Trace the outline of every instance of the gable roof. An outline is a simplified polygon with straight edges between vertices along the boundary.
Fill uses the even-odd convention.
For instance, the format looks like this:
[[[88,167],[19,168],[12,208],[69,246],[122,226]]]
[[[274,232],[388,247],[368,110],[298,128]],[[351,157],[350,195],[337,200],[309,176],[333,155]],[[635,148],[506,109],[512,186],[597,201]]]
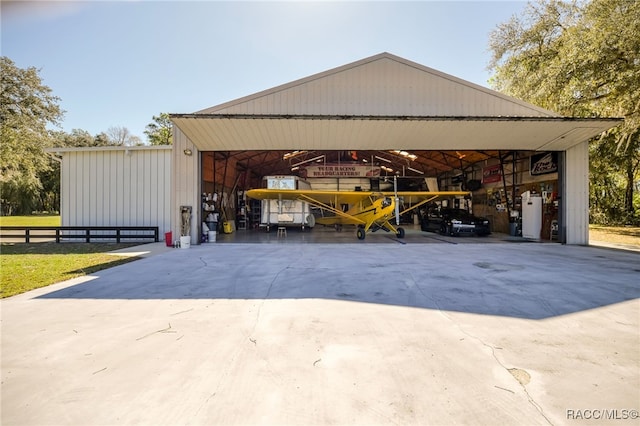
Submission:
[[[508,116],[527,117],[557,117],[557,114],[517,99],[385,52],[380,54],[241,98],[202,110],[197,114],[264,114],[311,115],[393,116],[468,117]]]
[[[622,121],[618,119],[585,119],[565,117],[500,93],[385,52],[374,56],[190,114],[170,114],[173,123],[202,151],[237,150],[321,149],[326,150],[354,149],[473,150],[494,149],[517,150],[563,150],[597,135]]]

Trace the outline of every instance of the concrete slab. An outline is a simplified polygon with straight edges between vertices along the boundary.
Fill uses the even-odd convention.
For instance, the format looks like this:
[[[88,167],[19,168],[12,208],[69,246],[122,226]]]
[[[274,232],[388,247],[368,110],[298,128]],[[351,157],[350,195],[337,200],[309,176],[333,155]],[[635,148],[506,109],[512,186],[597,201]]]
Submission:
[[[473,243],[470,238],[459,244],[372,243],[368,243],[304,244],[297,242],[206,244],[185,249],[173,249],[89,276],[2,300],[2,382],[1,421],[3,425],[208,424],[637,424],[640,405],[640,256],[635,252],[555,244]]]

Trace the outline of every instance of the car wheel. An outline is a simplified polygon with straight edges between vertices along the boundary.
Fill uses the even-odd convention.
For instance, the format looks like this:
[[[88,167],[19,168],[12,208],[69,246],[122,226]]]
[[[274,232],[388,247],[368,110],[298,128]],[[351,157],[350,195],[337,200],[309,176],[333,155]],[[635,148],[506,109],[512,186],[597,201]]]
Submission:
[[[440,234],[443,235],[448,235],[449,233],[448,226],[445,224],[441,224],[440,227]]]

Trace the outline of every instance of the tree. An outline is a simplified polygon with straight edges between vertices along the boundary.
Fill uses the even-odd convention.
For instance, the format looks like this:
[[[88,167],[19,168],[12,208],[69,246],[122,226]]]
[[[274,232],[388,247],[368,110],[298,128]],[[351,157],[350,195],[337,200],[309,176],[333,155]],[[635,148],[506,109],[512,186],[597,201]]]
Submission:
[[[172,123],[168,113],[162,113],[158,116],[153,116],[153,122],[147,125],[144,133],[146,134],[150,144],[153,145],[171,145],[173,136],[172,131]]]
[[[624,117],[624,123],[593,141],[591,151],[599,154],[592,156],[592,174],[591,207],[599,206],[598,216],[608,211],[609,222],[617,215],[619,221],[639,220],[635,217],[634,184],[639,178],[640,158],[640,2],[623,0],[594,0],[585,2],[553,0],[541,0],[529,4],[522,17],[515,16],[492,32],[490,36],[492,58],[489,68],[495,73],[490,84],[498,90],[566,116],[589,117]],[[622,185],[624,205],[618,207],[612,198],[600,199],[593,191],[604,192],[599,185],[606,185],[604,193],[620,194],[614,187]],[[602,170],[610,170],[615,176],[603,178]],[[613,214],[613,206],[622,212]],[[617,168],[604,167],[609,163]]]
[[[0,57],[0,189],[3,214],[30,213],[32,208],[37,205],[42,185],[38,174],[49,169],[51,160],[44,152],[44,148],[51,146],[52,136],[46,126],[58,125],[64,114],[58,103],[60,99],[52,94],[51,88],[43,84],[37,69],[32,67],[25,69],[18,68],[13,61],[6,57]]]
[[[109,144],[123,146],[131,146],[142,145],[142,141],[138,136],[132,135],[130,131],[126,127],[118,126],[112,126],[107,130],[106,134],[109,140]]]

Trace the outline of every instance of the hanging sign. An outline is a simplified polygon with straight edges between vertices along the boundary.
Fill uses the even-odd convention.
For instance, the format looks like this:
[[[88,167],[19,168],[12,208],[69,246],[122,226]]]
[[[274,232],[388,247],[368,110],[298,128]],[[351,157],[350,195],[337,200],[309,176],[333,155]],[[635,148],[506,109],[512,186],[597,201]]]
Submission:
[[[380,167],[378,166],[363,165],[359,164],[327,164],[323,165],[318,165],[308,166],[300,170],[302,175],[307,178],[331,177],[342,178],[363,178],[380,176]]]
[[[530,173],[532,176],[545,174],[554,173],[558,171],[558,157],[557,152],[548,152],[532,155],[530,158]]]
[[[483,168],[483,175],[482,182],[483,184],[490,183],[500,182],[502,179],[502,173],[500,163],[495,165],[486,167]]]

